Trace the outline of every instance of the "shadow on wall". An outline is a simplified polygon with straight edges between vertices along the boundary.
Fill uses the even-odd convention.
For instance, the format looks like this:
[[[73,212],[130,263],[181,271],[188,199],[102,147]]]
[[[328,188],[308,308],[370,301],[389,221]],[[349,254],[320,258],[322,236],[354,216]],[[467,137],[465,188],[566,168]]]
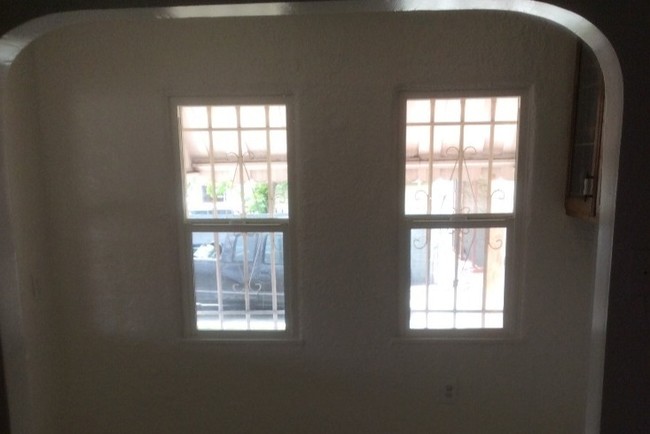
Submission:
[[[7,394],[5,378],[4,374],[4,370],[3,357],[0,357],[0,373],[3,373],[0,377],[0,433],[4,433],[9,434],[10,430]],[[0,342],[0,354],[2,354],[2,347]]]

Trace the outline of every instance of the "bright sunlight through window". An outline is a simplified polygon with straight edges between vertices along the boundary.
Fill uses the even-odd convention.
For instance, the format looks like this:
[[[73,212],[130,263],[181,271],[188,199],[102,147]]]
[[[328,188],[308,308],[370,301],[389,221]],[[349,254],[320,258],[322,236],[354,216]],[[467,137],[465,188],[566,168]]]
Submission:
[[[410,261],[409,312],[408,328],[412,330],[451,329],[504,329],[504,310],[507,293],[507,238],[513,229],[520,98],[516,96],[468,98],[427,98],[406,100],[404,217],[408,233]]]
[[[285,244],[289,214],[287,162],[287,122],[285,104],[265,104],[178,105],[177,109],[183,178],[184,228],[191,258],[186,259],[191,270],[193,311],[197,331],[286,331],[285,304]]]

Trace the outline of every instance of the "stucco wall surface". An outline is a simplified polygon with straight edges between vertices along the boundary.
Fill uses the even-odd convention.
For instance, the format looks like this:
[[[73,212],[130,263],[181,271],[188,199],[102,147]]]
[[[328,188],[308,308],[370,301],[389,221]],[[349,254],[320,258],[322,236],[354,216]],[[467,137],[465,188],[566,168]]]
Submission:
[[[48,297],[20,288],[27,302],[36,305],[29,317],[37,331],[51,333],[59,348],[43,349],[58,362],[34,361],[43,400],[57,396],[59,418],[40,432],[85,433],[234,433],[267,432],[290,433],[574,433],[583,431],[596,227],[565,217],[563,203],[569,139],[575,38],[548,23],[505,13],[361,14],[207,19],[160,22],[119,21],[76,25],[53,32],[34,42],[12,68],[25,68],[33,61],[35,129],[16,132],[15,147],[28,140],[28,151],[8,153],[8,160],[40,168],[36,173],[9,173],[13,219],[27,228],[16,249],[42,248],[21,259],[25,275],[40,275]],[[523,89],[527,107],[522,148],[522,238],[516,254],[521,256],[521,340],[504,342],[407,342],[398,338],[399,189],[397,103],[400,90],[483,90],[492,88]],[[291,199],[297,203],[292,220],[294,289],[298,302],[299,342],[251,343],[190,342],[183,338],[178,235],[179,203],[169,98],[180,96],[241,96],[289,94],[294,110],[294,183]],[[452,405],[440,403],[440,385],[456,377],[460,395]],[[30,231],[27,217],[36,219]],[[8,83],[19,86],[18,75]]]
[[[11,333],[18,335],[3,342],[12,346],[22,341],[21,357],[7,358],[8,363],[18,363],[20,367],[13,367],[12,372],[22,372],[17,378],[8,377],[8,382],[20,382],[27,386],[11,389],[22,392],[14,401],[30,418],[16,419],[12,429],[18,432],[45,432],[57,418],[58,410],[57,395],[60,391],[61,355],[62,346],[57,343],[61,336],[60,322],[55,323],[60,313],[57,307],[58,297],[52,289],[49,273],[48,234],[46,199],[46,184],[42,162],[42,146],[38,114],[37,91],[33,53],[28,50],[10,71],[8,79],[13,85],[7,88],[6,101],[10,101],[4,114],[6,147],[4,156],[7,162],[7,202],[9,206],[9,215],[4,224],[12,229],[12,240],[2,244],[6,247],[14,246],[16,270],[6,270],[2,273],[3,291],[3,315],[15,317],[22,328]],[[20,292],[9,291],[15,285],[20,288]],[[15,284],[8,284],[12,279],[16,280]]]

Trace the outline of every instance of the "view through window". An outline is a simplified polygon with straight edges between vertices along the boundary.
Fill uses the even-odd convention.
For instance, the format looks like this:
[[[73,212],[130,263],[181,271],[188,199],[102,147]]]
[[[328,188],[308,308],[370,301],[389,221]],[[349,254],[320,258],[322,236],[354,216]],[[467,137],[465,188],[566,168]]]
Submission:
[[[406,98],[404,218],[409,235],[410,271],[408,329],[413,330],[440,329],[503,329],[507,282],[507,238],[513,229],[514,215],[520,97],[516,96],[466,98]]]
[[[179,105],[177,109],[183,178],[184,224],[186,239],[190,244],[194,310],[197,331],[253,330],[270,331],[286,331],[285,302],[285,242],[289,219],[287,160],[287,127],[286,104],[274,103],[256,103],[250,104]]]

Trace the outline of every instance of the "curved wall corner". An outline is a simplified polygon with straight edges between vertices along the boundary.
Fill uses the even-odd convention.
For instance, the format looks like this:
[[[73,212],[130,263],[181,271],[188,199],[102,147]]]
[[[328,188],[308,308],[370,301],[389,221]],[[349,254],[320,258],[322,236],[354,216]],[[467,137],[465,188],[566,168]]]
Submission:
[[[33,432],[33,427],[28,424],[31,419],[30,395],[33,389],[28,335],[25,331],[35,319],[25,315],[21,300],[21,290],[17,277],[18,266],[14,246],[16,236],[11,226],[11,211],[8,207],[7,190],[8,169],[5,157],[11,125],[6,121],[8,110],[8,77],[15,60],[25,47],[40,36],[72,24],[123,19],[156,20],[207,17],[305,15],[324,13],[407,11],[498,10],[515,12],[553,22],[573,33],[587,44],[594,52],[600,63],[605,82],[605,110],[603,128],[601,199],[598,223],[598,239],[592,317],[588,388],[585,398],[587,405],[585,432],[599,432],[608,299],[618,171],[618,162],[623,110],[623,79],[617,56],[608,40],[595,26],[576,14],[549,4],[525,0],[518,0],[506,2],[483,0],[461,0],[454,2],[403,1],[396,2],[376,2],[288,3],[256,5],[235,5],[73,12],[51,15],[31,21],[0,37],[0,283],[3,289],[2,294],[1,329],[13,432],[22,433]]]

